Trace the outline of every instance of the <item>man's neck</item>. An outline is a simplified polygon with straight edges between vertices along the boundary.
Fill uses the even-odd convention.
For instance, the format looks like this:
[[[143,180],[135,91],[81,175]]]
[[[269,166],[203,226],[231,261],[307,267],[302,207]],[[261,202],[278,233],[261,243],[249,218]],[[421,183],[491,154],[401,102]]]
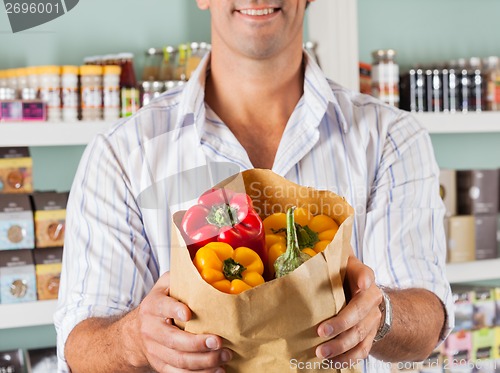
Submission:
[[[222,54],[215,48],[212,53],[211,66],[211,71],[207,79],[205,100],[234,134],[249,154],[250,159],[255,167],[271,168],[274,160],[279,143],[287,122],[303,93],[304,76],[303,55],[300,49],[288,54],[282,54],[277,59],[255,60],[249,59],[227,53]]]

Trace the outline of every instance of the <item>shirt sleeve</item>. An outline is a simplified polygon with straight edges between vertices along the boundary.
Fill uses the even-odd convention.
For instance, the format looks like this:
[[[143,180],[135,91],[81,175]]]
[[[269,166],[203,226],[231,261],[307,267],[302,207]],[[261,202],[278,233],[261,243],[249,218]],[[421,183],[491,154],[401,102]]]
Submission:
[[[57,341],[59,372],[69,372],[64,355],[64,346],[68,336],[74,327],[83,320],[92,317],[106,317],[123,314],[136,307],[155,282],[150,267],[151,251],[143,227],[140,210],[135,201],[125,169],[120,162],[120,156],[104,135],[99,135],[87,147],[78,168],[70,193],[67,210],[65,241],[58,306],[54,319],[57,335]]]
[[[405,113],[398,116],[397,120],[388,128],[379,166],[373,182],[367,207],[366,226],[364,236],[363,259],[373,269],[379,285],[394,289],[417,288],[427,289],[437,295],[442,302],[446,312],[446,325],[441,337],[445,338],[454,327],[453,301],[449,282],[446,277],[445,267],[446,257],[446,241],[444,229],[444,220],[445,208],[439,193],[439,171],[428,132],[410,116]]]

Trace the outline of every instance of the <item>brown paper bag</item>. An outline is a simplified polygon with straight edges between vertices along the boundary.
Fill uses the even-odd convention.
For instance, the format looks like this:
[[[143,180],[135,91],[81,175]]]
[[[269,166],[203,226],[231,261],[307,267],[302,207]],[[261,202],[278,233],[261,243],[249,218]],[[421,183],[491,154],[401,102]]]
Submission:
[[[353,220],[353,209],[344,199],[331,192],[315,190],[297,185],[267,170],[252,169],[244,172],[219,184],[228,189],[249,194],[262,218],[274,212],[285,212],[289,206],[306,207],[314,214],[322,213],[331,216],[340,226],[335,238],[323,252],[313,257],[290,274],[236,295],[222,293],[203,280],[192,262],[186,246],[178,229],[183,212],[174,215],[174,230],[171,257],[171,295],[175,298],[189,306],[193,313],[193,318],[184,325],[185,330],[194,333],[210,333],[224,337],[224,346],[234,351],[233,360],[226,366],[227,372],[278,372],[308,372],[323,371],[331,367],[328,361],[323,361],[315,356],[315,348],[326,340],[317,336],[317,326],[323,321],[335,315],[345,304],[345,297],[342,285],[348,256],[352,251],[350,243]]]

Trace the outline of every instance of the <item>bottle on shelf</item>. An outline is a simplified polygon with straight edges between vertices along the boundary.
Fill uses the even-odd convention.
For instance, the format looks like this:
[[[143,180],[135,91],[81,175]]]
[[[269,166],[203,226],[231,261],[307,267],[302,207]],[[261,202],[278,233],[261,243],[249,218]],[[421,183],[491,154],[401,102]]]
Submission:
[[[120,115],[120,78],[121,70],[120,66],[112,65],[105,65],[103,68],[103,116],[105,121],[114,121],[119,119]]]
[[[377,50],[372,53],[373,60],[372,67],[372,95],[386,103],[398,107],[399,105],[399,66],[395,60],[396,52],[391,49],[386,50]]]
[[[146,56],[143,70],[142,79],[144,81],[156,81],[160,79],[160,68],[163,57],[163,50],[154,48],[149,48],[146,52]]]
[[[61,120],[61,74],[60,76],[61,71],[60,66],[44,66],[38,68],[39,78],[39,94],[41,99],[46,102],[47,108],[47,120],[56,122]]]
[[[62,117],[65,122],[70,122],[78,120],[78,76],[79,70],[77,66],[71,66],[61,66],[61,78],[62,106]]]
[[[95,65],[84,65],[80,67],[80,73],[81,87],[80,91],[81,113],[81,120],[88,121],[93,121],[102,119],[102,67]]]
[[[127,117],[133,115],[140,108],[139,91],[137,87],[137,82],[134,68],[133,59],[134,55],[131,53],[120,53],[118,57],[120,61],[121,70],[120,81],[121,113],[121,117]]]

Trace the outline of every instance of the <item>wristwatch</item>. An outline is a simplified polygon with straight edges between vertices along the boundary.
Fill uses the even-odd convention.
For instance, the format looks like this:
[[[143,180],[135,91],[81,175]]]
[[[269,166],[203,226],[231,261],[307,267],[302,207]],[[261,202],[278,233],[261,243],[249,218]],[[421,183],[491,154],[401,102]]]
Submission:
[[[382,290],[383,299],[379,306],[379,308],[382,314],[381,323],[376,335],[374,338],[374,342],[378,342],[382,339],[390,332],[392,324],[392,307],[390,299],[388,295]]]

